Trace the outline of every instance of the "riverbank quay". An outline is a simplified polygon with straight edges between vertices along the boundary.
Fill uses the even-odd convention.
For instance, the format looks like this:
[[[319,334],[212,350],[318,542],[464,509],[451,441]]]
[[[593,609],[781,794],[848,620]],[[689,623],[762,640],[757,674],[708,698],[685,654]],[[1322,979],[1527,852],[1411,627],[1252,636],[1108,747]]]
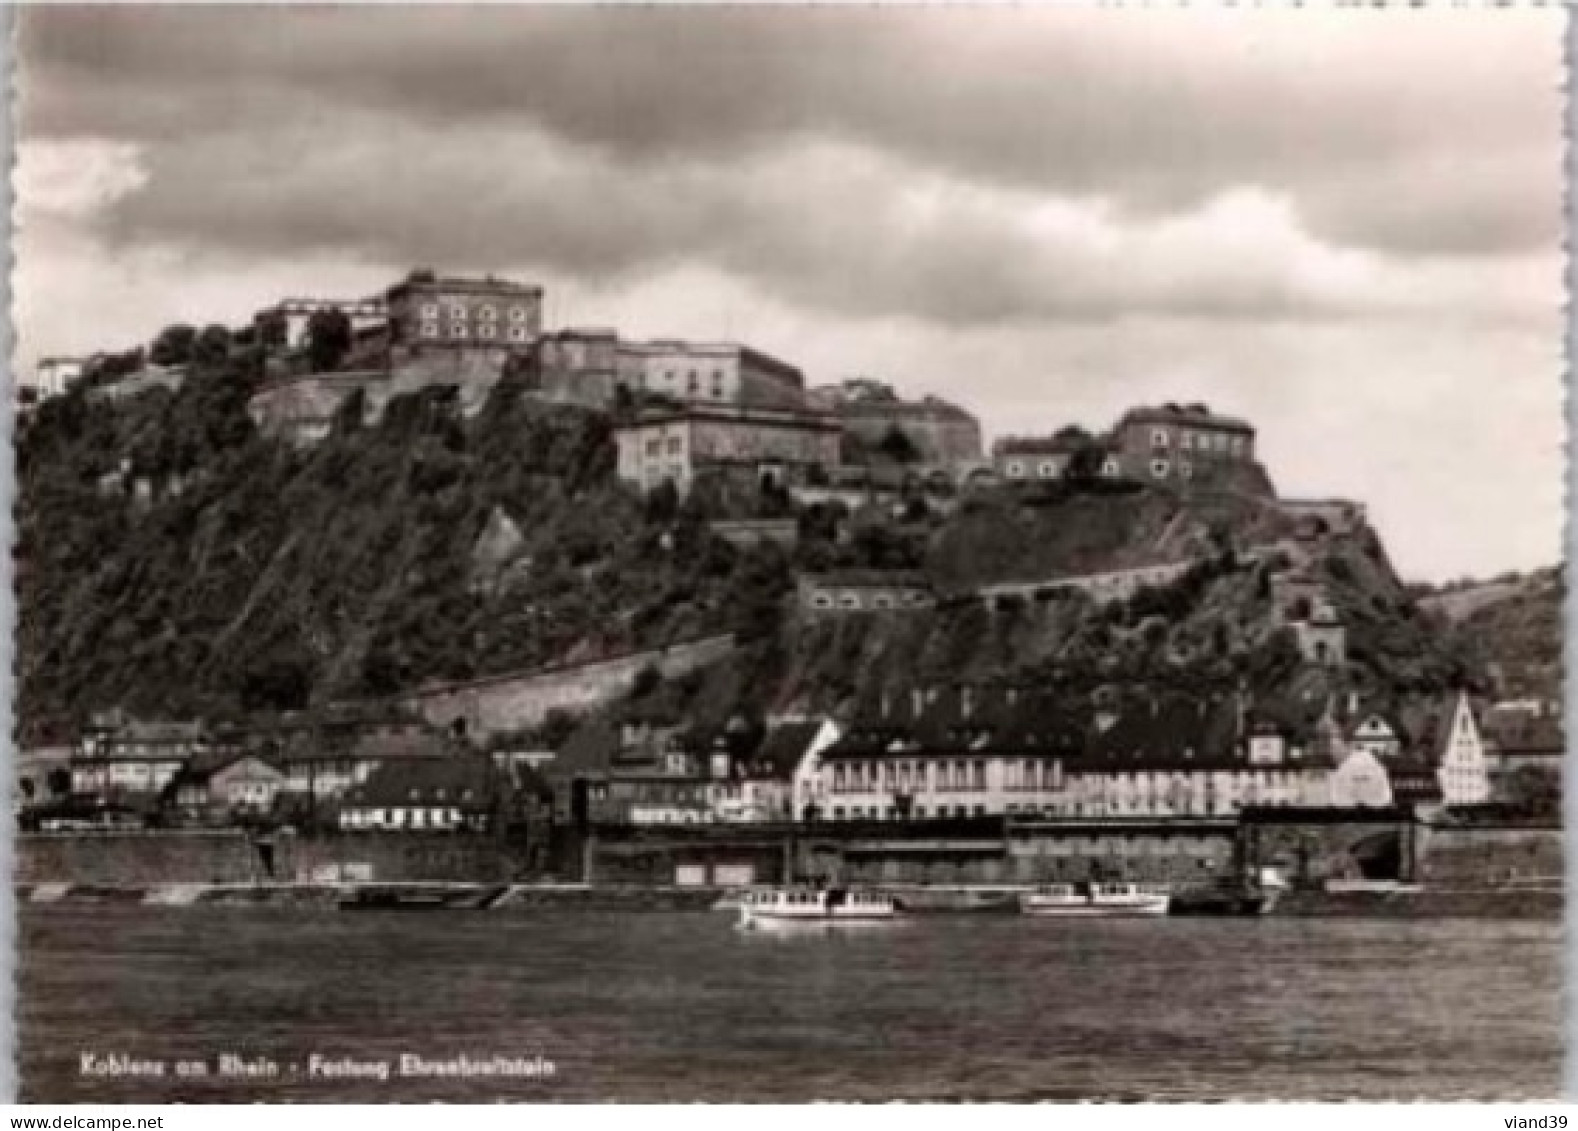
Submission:
[[[502,836],[448,832],[250,833],[238,829],[24,834],[16,837],[14,882],[42,903],[63,892],[105,901],[156,891],[165,902],[270,900],[311,902],[317,893],[432,884],[462,890],[495,887],[504,906],[586,902],[596,892],[623,905],[706,902],[706,896],[651,894],[709,892],[803,881],[832,881],[905,893],[916,910],[985,910],[1004,903],[1006,894],[1045,884],[1108,878],[1185,888],[1272,870],[1296,891],[1340,891],[1351,899],[1383,902],[1378,885],[1394,885],[1387,898],[1403,899],[1409,890],[1519,893],[1561,889],[1564,873],[1561,828],[1430,822],[1390,810],[1312,814],[1282,809],[1229,820],[1143,819],[930,821],[592,828],[561,837],[549,871],[523,844]]]
[[[137,886],[74,884],[17,885],[18,905],[70,905],[139,906],[174,910],[269,907],[327,911],[488,913],[508,915],[556,912],[707,913],[738,889],[623,885],[394,883],[357,884],[271,883],[239,884],[184,883]],[[1559,886],[1435,889],[1409,885],[1283,892],[1268,914],[1281,918],[1352,918],[1561,920],[1565,895]],[[1019,914],[1018,897],[1030,888],[897,885],[882,890],[900,900],[907,911],[918,915]]]
[[[707,911],[726,893],[722,890],[621,886],[597,887],[575,884],[523,884],[509,885],[420,882],[338,883],[259,882],[230,884],[184,883],[146,885],[58,884],[16,885],[17,904],[43,905],[56,904],[138,905],[176,909],[215,907],[266,906],[332,909],[528,912],[536,910],[566,910],[646,912]]]

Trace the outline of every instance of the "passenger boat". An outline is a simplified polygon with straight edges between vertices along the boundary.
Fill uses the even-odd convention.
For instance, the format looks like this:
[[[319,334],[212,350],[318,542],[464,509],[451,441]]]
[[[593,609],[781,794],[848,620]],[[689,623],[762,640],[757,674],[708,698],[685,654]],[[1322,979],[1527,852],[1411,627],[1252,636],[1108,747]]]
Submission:
[[[1166,915],[1171,895],[1166,888],[1125,882],[1094,882],[1047,885],[1021,897],[1020,906],[1022,913],[1037,916],[1091,917],[1148,916]]]
[[[821,888],[805,888],[765,889],[744,893],[739,901],[740,926],[745,929],[774,924],[830,924],[870,922],[894,919],[903,909],[897,900],[882,894],[839,887]]]

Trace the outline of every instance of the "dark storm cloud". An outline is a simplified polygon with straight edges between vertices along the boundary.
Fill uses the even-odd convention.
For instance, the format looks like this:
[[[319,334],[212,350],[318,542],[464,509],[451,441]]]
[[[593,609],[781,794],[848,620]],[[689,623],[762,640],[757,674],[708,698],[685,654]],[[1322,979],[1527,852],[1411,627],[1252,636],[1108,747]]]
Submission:
[[[413,265],[534,279],[548,286],[551,325],[596,321],[636,336],[735,337],[797,362],[814,382],[860,373],[967,403],[991,432],[1103,425],[1136,401],[1201,400],[1255,420],[1278,483],[1294,493],[1364,496],[1405,568],[1437,578],[1543,564],[1558,553],[1561,525],[1561,12],[1437,6],[1421,11],[1025,9],[261,8],[22,8],[16,297],[22,360],[145,342],[170,321],[242,320],[284,294],[367,295]]]
[[[191,152],[250,133],[258,146],[290,147],[305,124],[342,122],[348,147],[370,134],[408,134],[415,148],[434,132],[526,127],[595,151],[629,180],[676,162],[722,163],[808,137],[833,139],[976,182],[1057,195],[1102,197],[1141,216],[1197,207],[1224,188],[1256,185],[1291,197],[1310,231],[1334,242],[1405,254],[1513,252],[1554,246],[1560,206],[1547,168],[1560,72],[1554,46],[1536,58],[1512,14],[1495,26],[1438,12],[1428,26],[1410,13],[1238,15],[1231,19],[1170,13],[983,10],[461,9],[164,10],[28,9],[23,17],[24,129],[35,135],[105,134],[147,141],[154,174],[146,193],[168,195],[172,213],[195,187],[161,174],[161,149],[178,146]],[[271,232],[284,245],[319,234],[311,223]],[[424,170],[442,194],[445,170]],[[594,267],[602,251],[594,239],[586,249]]]

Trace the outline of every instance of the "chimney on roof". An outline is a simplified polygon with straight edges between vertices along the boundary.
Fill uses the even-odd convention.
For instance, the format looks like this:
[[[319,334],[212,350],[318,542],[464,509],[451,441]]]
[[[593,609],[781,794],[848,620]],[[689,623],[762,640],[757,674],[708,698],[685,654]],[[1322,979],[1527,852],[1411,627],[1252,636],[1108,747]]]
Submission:
[[[968,685],[963,685],[960,689],[960,713],[962,718],[966,720],[971,719],[973,706],[972,695],[972,688]]]
[[[912,712],[914,717],[918,718],[923,712],[925,704],[925,692],[919,688],[912,689]]]
[[[884,688],[880,691],[879,698],[879,705],[880,717],[885,720],[889,717],[890,711],[890,698],[888,689]]]

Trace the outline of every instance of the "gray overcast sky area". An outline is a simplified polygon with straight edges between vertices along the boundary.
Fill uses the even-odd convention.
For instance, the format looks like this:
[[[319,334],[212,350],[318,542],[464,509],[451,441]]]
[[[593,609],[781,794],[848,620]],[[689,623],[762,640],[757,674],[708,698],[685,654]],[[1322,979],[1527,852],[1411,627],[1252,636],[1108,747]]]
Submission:
[[[1405,575],[1441,580],[1555,563],[1562,531],[1561,10],[1176,11],[1127,9],[141,8],[27,7],[20,12],[17,319],[22,360],[144,342],[169,321],[239,321],[280,295],[362,296],[418,265],[457,273],[492,272],[546,284],[551,323],[618,325],[625,333],[742,339],[803,366],[813,384],[863,374],[967,404],[992,434],[1108,424],[1130,403],[1199,400],[1256,422],[1261,450],[1282,493],[1362,497]]]

